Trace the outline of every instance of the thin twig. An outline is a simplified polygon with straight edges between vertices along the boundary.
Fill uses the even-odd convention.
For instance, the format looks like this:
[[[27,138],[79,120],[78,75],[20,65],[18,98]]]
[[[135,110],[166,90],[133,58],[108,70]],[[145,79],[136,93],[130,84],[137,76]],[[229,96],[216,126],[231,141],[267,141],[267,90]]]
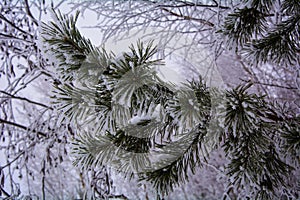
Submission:
[[[218,8],[223,9],[225,10],[230,8],[231,7],[223,6],[219,5],[215,0],[214,2],[215,4],[214,5],[210,4],[202,4],[190,2],[180,1],[181,4],[175,5],[158,5],[158,7],[171,7],[175,8],[186,7],[195,7],[212,8]]]
[[[274,87],[282,88],[290,90],[298,90],[298,88],[294,87],[289,87],[280,85],[267,83],[263,83],[258,81],[250,81],[255,84],[256,84],[269,86]],[[242,79],[241,78],[242,81],[247,82],[249,81]]]
[[[13,40],[25,42],[33,44],[33,43],[34,42],[23,39],[19,38],[15,36],[2,33],[0,33],[0,36],[2,36],[1,39],[4,40]]]
[[[26,151],[26,150],[21,151],[13,160],[12,160],[7,163],[3,166],[0,167],[3,169],[5,168],[8,167],[17,160],[18,160],[18,158],[22,156]],[[32,147],[36,144],[34,143],[30,144],[27,148],[27,150]]]
[[[163,8],[161,9],[169,13],[174,16],[185,19],[186,20],[191,20],[196,21],[209,26],[212,27],[214,27],[214,24],[206,20],[198,18],[196,18],[189,16],[184,15],[176,13],[165,8]]]
[[[45,175],[46,177],[45,172],[45,160],[43,160],[42,173],[42,200],[45,200]]]
[[[13,95],[1,90],[0,89],[0,93],[2,93],[10,97],[11,98],[22,100],[27,102],[30,103],[38,105],[42,107],[44,107],[48,109],[53,110],[53,108],[41,103],[34,101],[30,100],[26,98]]]
[[[10,194],[3,189],[5,188],[0,187],[1,192],[6,196],[9,197],[6,199],[10,199],[11,195],[8,195]]]
[[[13,122],[5,120],[0,118],[0,124],[3,123],[1,124],[5,124],[17,127],[18,128],[20,128],[27,131],[31,130],[33,133],[36,133],[41,136],[46,137],[47,137],[47,134],[43,133],[44,132],[37,131],[34,129],[32,129],[23,125]]]
[[[30,34],[18,27],[13,23],[9,20],[3,15],[0,13],[0,19],[2,19],[11,26],[17,30],[27,35],[31,35]]]
[[[33,21],[37,26],[38,24],[38,22],[34,17],[31,12],[30,7],[28,1],[29,0],[25,0],[25,6],[26,12],[28,15]]]

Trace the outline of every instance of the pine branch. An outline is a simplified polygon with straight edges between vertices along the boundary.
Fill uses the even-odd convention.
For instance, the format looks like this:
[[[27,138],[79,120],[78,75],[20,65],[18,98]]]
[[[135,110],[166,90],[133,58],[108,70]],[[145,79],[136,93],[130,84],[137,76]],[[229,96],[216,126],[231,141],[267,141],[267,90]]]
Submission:
[[[266,63],[267,61],[271,61],[277,64],[292,65],[296,65],[299,61],[299,51],[300,47],[299,44],[300,36],[298,31],[300,28],[300,18],[298,14],[295,14],[284,21],[280,24],[271,32],[265,37],[259,40],[255,40],[251,43],[247,44],[245,49],[243,52],[244,56],[249,60],[253,60],[256,65],[260,63]]]
[[[117,135],[115,136],[110,133],[104,136],[98,135],[99,136],[94,136],[87,134],[80,136],[80,138],[76,139],[73,144],[73,152],[77,157],[73,164],[80,167],[84,170],[104,165],[109,166],[118,171],[132,176],[133,174],[143,170],[150,165],[148,151],[151,146],[149,138],[139,138],[130,136],[126,136],[123,131],[118,131]],[[138,148],[142,146],[142,149]],[[138,141],[140,143],[135,143]]]
[[[271,198],[280,187],[285,186],[285,182],[286,178],[292,169],[292,167],[282,161],[275,149],[275,145],[271,135],[278,122],[269,117],[269,109],[262,97],[258,97],[255,95],[250,95],[245,91],[252,85],[250,84],[244,86],[240,86],[233,90],[227,92],[228,96],[228,103],[225,121],[226,129],[226,138],[224,146],[224,150],[231,159],[231,161],[227,168],[228,168],[228,174],[233,185],[240,187],[246,190],[255,191],[257,196],[261,196],[262,195]]]
[[[257,65],[262,63],[271,62],[280,65],[296,65],[299,61],[299,51],[300,47],[299,44],[300,36],[299,34],[300,22],[299,18],[300,6],[298,1],[290,0],[283,1],[281,9],[282,15],[285,15],[284,20],[275,25],[275,27],[268,27],[266,17],[271,16],[270,11],[274,9],[274,1],[268,0],[261,1],[255,0],[245,0],[245,5],[241,8],[237,8],[234,12],[226,17],[223,30],[218,31],[227,37],[227,41],[229,45],[229,48],[234,48],[238,51],[242,47],[242,54],[249,62],[249,63]]]
[[[58,109],[62,110],[66,118],[77,124],[81,133],[76,136],[73,143],[73,153],[77,159],[73,163],[85,170],[95,169],[100,166],[107,165],[132,177],[137,174],[140,181],[144,180],[149,181],[160,194],[168,194],[177,186],[187,181],[189,172],[195,173],[196,166],[202,166],[202,157],[206,162],[207,150],[205,145],[213,140],[216,144],[211,149],[223,142],[223,148],[230,160],[227,170],[231,184],[242,190],[251,192],[244,198],[271,198],[276,194],[281,186],[285,187],[285,180],[292,168],[287,163],[283,162],[277,150],[274,138],[283,133],[293,132],[287,136],[285,142],[293,148],[298,148],[298,123],[295,129],[284,130],[284,117],[280,115],[265,101],[264,97],[251,94],[247,91],[251,84],[241,85],[236,88],[225,92],[227,99],[222,101],[213,100],[221,95],[212,94],[214,90],[207,88],[200,76],[198,81],[193,80],[176,89],[159,78],[153,66],[162,65],[162,61],[153,58],[157,51],[152,42],[145,44],[139,40],[136,46],[130,46],[130,51],[117,58],[112,54],[107,54],[105,50],[96,49],[88,40],[78,41],[83,38],[75,26],[77,16],[69,18],[60,14],[55,18],[59,21],[46,27],[49,37],[44,41],[64,47],[61,52],[51,49],[59,60],[58,66],[65,66],[66,54],[76,52],[82,57],[74,57],[74,62],[67,63],[70,68],[58,67],[63,79],[72,74],[73,82],[69,84],[63,83],[56,86],[56,93],[55,100]],[[251,5],[255,8],[248,8],[240,9],[228,18],[227,34],[233,36],[233,42],[243,45],[251,40],[255,34],[261,34],[265,29],[263,24],[265,16],[262,11],[262,4],[270,8],[273,4],[269,1],[258,2],[253,0]],[[216,117],[225,118],[225,129],[220,124],[216,125],[217,136],[212,137],[211,123],[220,123]],[[294,35],[294,28],[289,20],[284,28]],[[226,105],[221,114],[213,106],[223,106],[224,101]],[[54,35],[62,35],[58,40]],[[91,71],[95,76],[90,77]]]
[[[153,166],[158,169],[153,171],[149,170],[148,172],[140,173],[139,178],[140,181],[145,180],[152,183],[153,187],[157,190],[159,194],[166,195],[173,191],[174,187],[179,185],[188,181],[188,173],[190,169],[194,174],[196,166],[202,166],[200,156],[201,152],[204,158],[205,155],[202,144],[204,140],[206,133],[206,126],[205,122],[201,125],[199,125],[193,130],[181,138],[180,141],[176,142],[164,147],[160,150],[160,154],[175,155],[175,160],[172,156],[171,158],[163,159]],[[190,144],[187,146],[183,147],[182,148],[183,144]]]
[[[43,44],[44,52],[53,56],[58,60],[49,60],[54,63],[62,75],[62,80],[73,80],[72,74],[73,70],[79,69],[81,65],[88,55],[96,50],[89,40],[83,37],[78,30],[75,25],[78,18],[79,12],[77,12],[75,16],[71,16],[70,18],[66,15],[62,15],[59,10],[57,14],[54,10],[53,11],[56,23],[52,22],[51,21],[49,25],[44,23],[42,25],[42,31],[41,36],[43,39]]]
[[[282,4],[281,10],[284,14],[285,13],[289,15],[292,15],[299,14],[300,10],[300,4],[298,0],[284,0]]]
[[[110,138],[114,145],[115,145],[120,148],[125,150],[125,151],[137,153],[147,153],[149,152],[152,145],[150,139],[152,138],[148,137],[141,137],[143,136],[137,137],[130,135],[132,134],[127,135],[125,131],[120,130],[118,131],[117,131],[116,135],[113,135],[109,133],[108,136]],[[142,126],[145,126],[143,123]]]
[[[244,7],[246,8],[238,9],[232,14],[230,14],[226,17],[224,25],[224,30],[220,31],[227,36],[230,47],[232,47],[236,45],[241,46],[251,41],[252,36],[255,35],[263,33],[266,29],[265,23],[266,23],[265,15],[261,12],[258,10],[254,8],[250,8]]]
[[[248,6],[249,4],[251,8],[252,7],[260,11],[266,13],[270,13],[268,12],[272,11],[274,5],[274,1],[272,0],[243,0]]]
[[[72,85],[68,84],[63,84],[65,85],[61,85],[55,86],[54,96],[52,98],[56,100],[52,102],[55,106],[56,109],[61,110],[68,119],[69,120],[75,122],[81,122],[81,120],[86,119],[88,115],[92,116],[95,115],[97,105],[95,101],[96,92],[92,90],[88,89],[81,89],[77,88]]]
[[[286,158],[287,157],[291,157],[294,162],[293,164],[296,166],[300,164],[300,121],[299,117],[295,117],[291,119],[281,122],[280,130],[279,131],[283,140],[282,147],[285,153]]]

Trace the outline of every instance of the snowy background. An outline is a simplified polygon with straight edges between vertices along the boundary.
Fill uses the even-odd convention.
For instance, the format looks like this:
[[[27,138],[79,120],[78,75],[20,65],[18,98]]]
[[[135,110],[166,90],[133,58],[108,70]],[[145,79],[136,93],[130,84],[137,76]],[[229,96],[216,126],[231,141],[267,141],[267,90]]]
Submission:
[[[1,121],[1,131],[0,163],[1,169],[0,178],[4,177],[3,189],[12,194],[19,194],[24,198],[28,195],[42,196],[46,199],[74,199],[79,198],[88,186],[92,172],[87,176],[81,173],[79,169],[72,165],[72,158],[66,137],[69,135],[68,131],[76,133],[76,128],[60,123],[59,114],[51,108],[51,100],[53,86],[56,82],[51,78],[56,77],[54,69],[49,66],[31,66],[32,61],[37,63],[40,57],[34,54],[34,50],[21,45],[14,38],[16,48],[21,48],[18,53],[29,54],[29,57],[16,56],[12,57],[2,54],[0,83],[1,119],[7,118],[6,122]],[[90,2],[91,7],[84,1],[58,1],[53,4],[63,13],[74,14],[77,9],[82,11],[78,20],[77,26],[82,34],[98,46],[102,46],[118,55],[129,50],[128,46],[140,39],[147,41],[153,39],[159,50],[158,58],[164,58],[165,66],[157,69],[161,78],[165,81],[179,85],[186,80],[197,78],[199,74],[204,77],[208,85],[222,90],[234,87],[244,81],[251,80],[257,84],[250,90],[280,101],[287,100],[291,107],[299,111],[299,98],[293,98],[300,94],[290,83],[297,79],[297,72],[281,71],[272,66],[267,64],[259,68],[253,68],[249,71],[240,56],[233,51],[224,49],[221,55],[215,60],[216,53],[200,42],[196,46],[184,44],[193,44],[197,42],[193,34],[183,37],[181,31],[189,28],[179,26],[174,28],[171,39],[167,42],[167,46],[161,42],[166,36],[164,31],[167,27],[148,27],[136,26],[122,36],[123,40],[116,40],[116,36],[107,39],[102,27],[109,25],[105,20],[103,15],[97,15],[97,6]],[[228,182],[224,170],[224,166],[227,162],[223,151],[219,149],[212,152],[209,161],[203,167],[198,169],[194,175],[190,174],[190,181],[177,188],[165,199],[220,199],[223,195]],[[108,170],[108,174],[112,177],[113,194],[124,195],[130,199],[155,199],[155,193],[147,183],[138,184],[135,180],[124,180],[122,174],[117,174],[112,170]],[[38,23],[52,21],[50,5],[39,2],[30,1],[32,15],[37,17]],[[12,1],[9,5],[1,4],[1,10],[10,10],[5,6],[22,5],[26,2]],[[2,31],[6,29],[5,34],[14,35],[16,30],[8,28],[2,22],[0,26]],[[2,46],[6,49],[8,39],[1,32]],[[35,35],[39,36],[37,25],[34,30],[27,29]],[[46,138],[40,137],[44,132],[50,132]],[[211,41],[209,34],[200,36]],[[21,19],[26,21],[24,13],[20,12]],[[7,128],[4,124],[9,125],[7,121],[15,123]],[[191,33],[197,25],[191,24]],[[8,101],[9,94],[16,95]],[[38,43],[38,36],[31,41]],[[272,87],[278,84],[285,87]],[[11,65],[11,69],[3,66]],[[137,25],[140,21],[134,21]],[[290,91],[286,88],[294,88]],[[13,20],[15,15],[11,14]],[[104,20],[105,24],[101,27]]]

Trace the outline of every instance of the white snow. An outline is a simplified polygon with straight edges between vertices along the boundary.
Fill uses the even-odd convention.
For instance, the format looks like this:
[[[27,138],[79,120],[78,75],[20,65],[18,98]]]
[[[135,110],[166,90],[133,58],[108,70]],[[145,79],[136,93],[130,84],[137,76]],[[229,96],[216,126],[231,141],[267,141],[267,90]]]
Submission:
[[[143,121],[147,120],[151,120],[152,119],[148,116],[139,116],[137,115],[133,117],[129,120],[129,124],[135,125]]]

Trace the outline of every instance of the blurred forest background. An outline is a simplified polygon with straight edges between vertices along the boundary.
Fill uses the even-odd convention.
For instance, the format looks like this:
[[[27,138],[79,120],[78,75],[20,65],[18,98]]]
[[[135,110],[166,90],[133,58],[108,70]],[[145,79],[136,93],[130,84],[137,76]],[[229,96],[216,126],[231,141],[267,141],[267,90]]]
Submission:
[[[53,20],[50,9],[58,10],[67,15],[74,14],[76,10],[80,11],[78,27],[84,36],[91,39],[94,45],[121,52],[126,51],[129,44],[140,39],[147,41],[152,40],[158,45],[160,58],[165,59],[170,71],[173,64],[179,68],[175,72],[178,79],[190,79],[195,75],[201,74],[209,85],[225,89],[234,88],[240,84],[251,82],[253,85],[250,90],[259,95],[265,95],[266,101],[278,104],[287,116],[300,116],[300,71],[299,22],[300,4],[298,0],[285,0],[263,1],[253,10],[256,1],[236,0],[194,0],[188,1],[182,0],[160,1],[150,0],[130,1],[93,1],[1,0],[0,5],[0,139],[0,199],[82,199],[87,191],[98,198],[143,199],[156,199],[155,192],[145,183],[139,184],[134,180],[124,180],[121,175],[104,166],[97,170],[83,171],[72,165],[71,144],[76,134],[76,127],[61,117],[61,113],[56,110],[51,102],[53,86],[60,82],[53,66],[43,55],[40,50],[40,23]],[[165,199],[220,199],[231,192],[227,185],[228,180],[224,167],[229,163],[221,147],[210,152],[209,160],[193,174],[189,173],[190,181],[175,188]],[[300,199],[299,164],[299,153],[300,143],[293,145],[297,161],[288,163],[296,168],[289,176],[290,190],[285,192],[283,199]],[[298,122],[296,136],[299,142],[299,124]],[[243,15],[246,9],[247,15]]]

